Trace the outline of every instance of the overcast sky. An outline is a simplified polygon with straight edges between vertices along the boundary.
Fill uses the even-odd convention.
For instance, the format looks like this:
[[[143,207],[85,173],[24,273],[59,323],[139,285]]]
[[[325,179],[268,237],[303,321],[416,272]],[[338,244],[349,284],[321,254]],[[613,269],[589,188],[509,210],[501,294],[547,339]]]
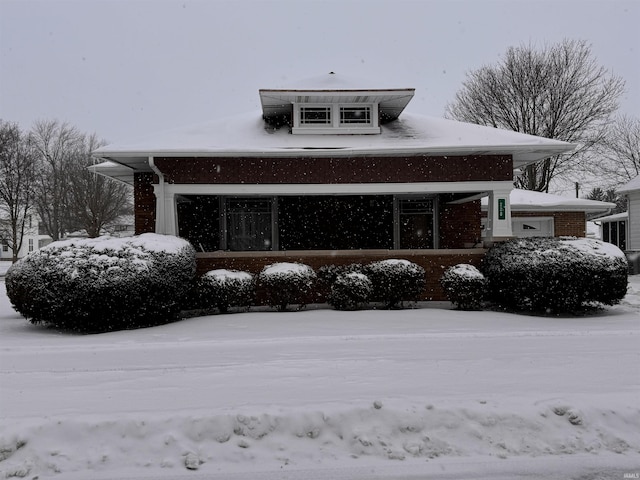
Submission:
[[[588,40],[598,63],[625,79],[627,87],[620,111],[638,117],[640,110],[640,0],[551,0],[355,1],[147,0],[18,1],[0,0],[0,117],[28,129],[36,119],[59,119],[117,144],[151,132],[259,109],[258,89],[280,87],[297,80],[333,71],[371,80],[368,88],[380,83],[416,88],[416,95],[407,110],[440,117],[469,71],[486,64],[495,64],[508,47],[526,44],[541,46],[567,38]]]

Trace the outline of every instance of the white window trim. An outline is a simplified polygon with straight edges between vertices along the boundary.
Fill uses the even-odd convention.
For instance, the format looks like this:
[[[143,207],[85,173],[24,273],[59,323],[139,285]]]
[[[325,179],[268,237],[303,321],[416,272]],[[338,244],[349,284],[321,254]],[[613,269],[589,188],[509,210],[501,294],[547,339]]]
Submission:
[[[304,103],[294,103],[293,114],[293,121],[292,134],[378,134],[381,132],[379,124],[377,103],[320,103],[316,104]],[[340,107],[366,107],[370,108],[371,116],[371,123],[361,125],[353,123],[345,124],[340,123]],[[330,109],[331,119],[331,125],[301,124],[301,109],[305,107],[325,107]]]

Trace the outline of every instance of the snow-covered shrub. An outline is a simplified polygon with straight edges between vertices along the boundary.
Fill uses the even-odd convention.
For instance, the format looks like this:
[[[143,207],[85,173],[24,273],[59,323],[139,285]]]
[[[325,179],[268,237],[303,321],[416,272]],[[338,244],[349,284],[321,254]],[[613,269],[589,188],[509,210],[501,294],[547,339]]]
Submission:
[[[255,295],[255,288],[252,274],[243,271],[220,269],[206,272],[198,281],[198,295],[203,308],[209,309],[216,308],[222,313],[226,313],[232,307],[248,307],[252,305]]]
[[[339,265],[324,265],[317,269],[317,274],[318,282],[330,288],[335,282],[339,276],[351,273],[364,273],[365,268],[362,264],[354,263],[355,264]]]
[[[527,239],[516,239],[493,246],[488,252],[484,260],[484,273],[487,278],[490,299],[500,305],[518,310],[557,312],[570,312],[594,302],[610,305],[618,303],[626,294],[627,286],[628,264],[625,256],[615,245],[591,239],[561,238],[529,238]]]
[[[42,323],[65,329],[84,332],[98,332],[141,327],[165,323],[176,318],[195,272],[195,251],[187,241],[171,236],[148,234],[124,238],[103,237],[92,239],[80,239],[55,242],[25,257],[10,268],[6,276],[7,295],[15,309],[33,323]]]
[[[331,288],[331,291],[327,300],[330,305],[339,310],[356,310],[367,304],[371,295],[373,290],[371,282],[367,276],[361,273],[352,272],[338,276]]]
[[[483,274],[475,267],[469,264],[458,264],[447,269],[441,278],[440,282],[449,300],[458,308],[464,310],[476,310],[481,309],[484,298],[486,294],[487,281]]]
[[[373,288],[372,300],[384,303],[387,308],[399,308],[403,301],[417,301],[424,290],[426,284],[425,271],[421,266],[407,260],[401,259],[388,259],[369,264],[364,272],[371,281]]]
[[[266,304],[276,308],[280,311],[285,311],[288,305],[297,304],[302,308],[306,303],[312,291],[316,279],[316,275],[314,271],[310,266],[299,263],[280,262],[266,266],[258,275],[257,280],[257,288],[264,292]]]

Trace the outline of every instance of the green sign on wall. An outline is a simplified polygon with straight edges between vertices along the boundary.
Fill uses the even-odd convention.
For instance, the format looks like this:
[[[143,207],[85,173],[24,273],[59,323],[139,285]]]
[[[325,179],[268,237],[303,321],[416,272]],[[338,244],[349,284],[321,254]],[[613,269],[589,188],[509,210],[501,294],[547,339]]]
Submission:
[[[499,199],[498,200],[498,219],[501,220],[505,220],[506,218],[506,199],[501,198]]]

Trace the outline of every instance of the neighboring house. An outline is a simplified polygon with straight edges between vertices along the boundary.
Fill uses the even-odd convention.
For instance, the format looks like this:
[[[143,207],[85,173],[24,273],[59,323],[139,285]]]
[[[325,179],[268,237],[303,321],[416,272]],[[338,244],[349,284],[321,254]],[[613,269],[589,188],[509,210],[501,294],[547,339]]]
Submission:
[[[513,235],[517,237],[552,236],[566,236],[587,237],[587,214],[600,213],[606,213],[616,207],[614,203],[592,200],[566,197],[534,191],[513,189],[510,196]],[[488,204],[488,199],[482,199],[483,227],[486,222],[486,212]]]
[[[18,258],[22,258],[29,253],[51,243],[52,239],[46,233],[40,224],[36,215],[29,215],[23,239],[22,246],[18,253]],[[7,238],[3,238],[2,232],[6,230],[5,228],[0,228],[0,260],[11,260],[13,253],[9,246],[9,242]],[[4,224],[8,221],[0,219],[0,223]]]
[[[29,253],[39,249],[47,245],[53,241],[51,237],[46,233],[42,225],[40,224],[36,215],[29,216],[28,222],[23,240],[22,247],[19,252],[18,258],[22,258]],[[107,226],[103,230],[102,234],[118,237],[134,236],[134,219],[132,215],[123,215]],[[12,260],[12,252],[7,239],[3,238],[3,231],[6,229],[0,228],[0,260]],[[67,233],[64,238],[86,238],[87,234],[85,230]],[[0,219],[0,227],[2,227],[3,220]]]
[[[385,258],[405,258],[427,269],[427,299],[443,299],[438,280],[446,266],[464,262],[478,264],[484,256],[486,244],[512,237],[510,196],[514,170],[550,156],[571,151],[575,146],[564,142],[460,122],[402,112],[414,95],[414,88],[367,88],[372,81],[356,82],[332,73],[285,88],[259,90],[262,111],[156,135],[132,144],[102,146],[93,155],[105,161],[92,168],[97,172],[134,185],[136,233],[152,232],[183,236],[196,247],[199,273],[216,268],[234,268],[256,272],[269,263],[280,261],[301,261],[315,268],[327,264],[362,263]],[[480,198],[489,196],[484,246],[482,242]]]
[[[622,187],[618,189],[619,193],[627,196],[627,217],[625,226],[626,236],[626,246],[625,250],[631,252],[640,252],[640,176],[633,179]],[[618,229],[620,225],[618,222]]]
[[[134,216],[132,215],[121,215],[111,222],[105,225],[100,231],[100,236],[126,237],[135,235]],[[70,238],[89,238],[86,229],[82,229],[65,234],[65,239]]]

